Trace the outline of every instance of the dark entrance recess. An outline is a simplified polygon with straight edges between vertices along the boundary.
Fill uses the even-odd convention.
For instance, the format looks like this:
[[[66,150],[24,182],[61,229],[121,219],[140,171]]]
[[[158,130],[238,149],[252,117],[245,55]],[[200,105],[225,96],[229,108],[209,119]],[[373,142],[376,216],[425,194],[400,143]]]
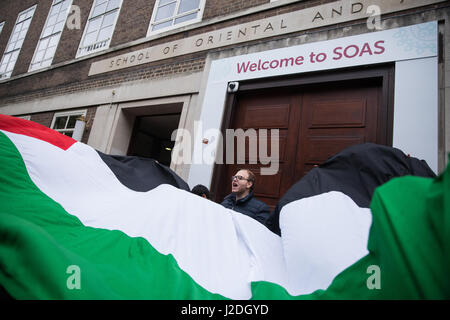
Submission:
[[[256,174],[255,196],[269,205],[273,209],[277,202],[291,186],[305,175],[309,170],[345,148],[359,143],[370,142],[392,146],[393,107],[393,66],[380,66],[355,70],[347,70],[336,72],[317,73],[294,78],[274,78],[270,80],[241,82],[237,93],[229,94],[222,126],[224,137],[226,128],[259,129],[279,129],[279,154],[280,158],[278,174],[272,175],[260,175],[260,168],[269,165],[255,164],[248,164],[248,144],[246,148],[246,164],[236,164],[236,154],[234,164],[216,164],[211,188],[216,201],[220,202],[230,191],[229,178],[240,168],[249,168]],[[270,143],[268,153],[271,154]]]
[[[175,142],[171,140],[172,131],[178,129],[181,113],[175,113],[173,114],[165,114],[145,116],[137,116],[135,122],[131,139],[128,152],[128,155],[137,156],[155,159],[162,164],[170,167],[172,149]]]

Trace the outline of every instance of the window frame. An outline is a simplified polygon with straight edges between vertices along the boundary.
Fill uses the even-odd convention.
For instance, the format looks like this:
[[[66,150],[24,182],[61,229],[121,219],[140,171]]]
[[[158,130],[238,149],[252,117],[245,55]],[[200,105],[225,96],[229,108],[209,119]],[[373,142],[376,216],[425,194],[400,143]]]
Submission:
[[[85,56],[105,50],[109,48],[115,29],[121,9],[123,4],[123,0],[119,0],[120,4],[118,8],[110,11],[106,11],[100,15],[92,17],[95,7],[95,3],[96,4],[98,0],[93,0],[90,12],[84,28],[83,34],[80,41],[75,58],[77,58]],[[103,22],[104,16],[108,13],[112,12],[117,9],[117,14],[114,21],[111,35],[108,40],[104,40],[100,42],[97,42],[93,44],[85,46],[82,46],[85,39],[88,27],[90,21],[100,16],[103,16],[100,24],[100,28]],[[90,46],[93,46],[106,41],[105,44],[91,50],[84,52],[80,50]],[[109,2],[110,0],[106,0]]]
[[[11,77],[19,57],[20,52],[22,48],[31,25],[32,20],[36,11],[37,4],[34,5],[18,13],[13,29],[0,61],[0,68],[2,64],[3,64],[5,55],[17,51],[17,57],[14,63],[13,67],[11,71],[8,71],[0,72],[0,81],[3,80],[8,79]],[[14,49],[8,52],[7,50],[11,43],[11,41],[15,34],[16,26],[20,23],[30,18],[30,22],[28,26],[22,42],[19,48],[18,49]],[[19,18],[25,13],[28,13],[29,11],[33,11],[31,17],[19,22]],[[3,76],[8,73],[11,75],[7,76]],[[9,64],[10,59],[7,64],[7,67]],[[13,40],[17,43],[18,40]],[[20,33],[22,30],[18,32]]]
[[[1,21],[3,22],[0,22],[0,35],[2,32],[3,28],[5,24],[5,21]]]
[[[45,68],[51,66],[63,31],[73,2],[73,0],[53,0],[53,1],[48,14],[43,28],[41,32],[40,37],[38,41],[32,58],[28,70],[29,72]],[[69,5],[66,9],[66,16],[64,21],[63,28],[59,32],[53,33],[43,37],[45,31],[48,26],[47,26],[52,8],[63,1],[69,1]],[[37,62],[34,61],[38,52],[38,50],[42,40],[49,38],[51,38],[55,35],[57,35],[57,39],[55,51],[52,57],[48,66],[41,66],[44,61],[44,57],[42,57],[41,61]],[[48,47],[48,45],[45,50],[44,55]],[[35,66],[38,64],[39,62],[39,66]],[[60,11],[58,15],[62,12]]]
[[[66,127],[67,125],[67,121],[64,129],[57,129],[53,128],[55,124],[58,117],[63,117],[67,116],[69,120],[70,115],[71,116],[82,116],[86,117],[87,111],[87,109],[81,109],[83,110],[78,110],[68,111],[58,112],[54,113],[52,121],[50,127],[50,129],[54,130],[62,134],[66,133],[64,132],[72,131],[72,135],[75,128],[71,128],[67,129]]]
[[[159,6],[161,0],[156,0],[155,3],[149,25],[147,32],[147,37],[168,31],[176,29],[192,24],[197,23],[202,21],[206,0],[199,0],[200,2],[197,11],[198,13],[197,18],[189,20],[176,24],[156,30],[153,31],[152,28],[155,24],[154,22]],[[176,19],[186,15],[192,14],[194,10],[189,11],[189,13],[184,13],[181,15],[173,15],[169,18],[161,19],[168,21],[172,20],[173,21]],[[176,6],[173,12],[177,12],[180,4],[181,0],[173,0],[176,1]]]

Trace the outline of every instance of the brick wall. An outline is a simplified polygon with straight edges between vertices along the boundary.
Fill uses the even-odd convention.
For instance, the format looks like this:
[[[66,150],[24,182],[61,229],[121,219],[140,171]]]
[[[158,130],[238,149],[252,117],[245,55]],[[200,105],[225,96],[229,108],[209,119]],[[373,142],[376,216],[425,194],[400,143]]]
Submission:
[[[13,102],[25,101],[48,96],[79,92],[90,89],[116,85],[125,82],[143,79],[151,79],[186,73],[201,72],[204,67],[206,52],[202,52],[183,56],[89,77],[88,72],[91,64],[96,61],[159,44],[234,25],[330,2],[336,0],[312,0],[298,2],[211,25],[185,31],[127,48],[107,53],[56,68],[6,82],[0,84],[0,106]],[[155,0],[124,0],[113,37],[111,47],[145,37],[153,9]],[[13,75],[20,73],[26,73],[51,4],[52,0],[39,0],[37,9],[18,61]],[[94,0],[74,0],[73,4],[78,5],[81,10],[82,25],[80,30],[74,30],[64,29],[54,60],[54,64],[74,59],[92,4]],[[206,0],[203,22],[219,15],[224,15],[269,2],[269,0]],[[6,21],[3,32],[0,36],[0,52],[4,50],[18,13],[30,7],[36,0],[22,0],[20,1],[0,1],[0,21]],[[302,31],[288,36],[297,36],[312,30]],[[354,22],[349,22],[339,25],[343,27]]]
[[[10,103],[19,102],[56,95],[68,94],[72,93],[85,91],[91,89],[117,85],[124,82],[148,79],[154,79],[176,75],[184,73],[193,73],[203,71],[205,63],[205,54],[192,54],[182,58],[160,61],[142,66],[138,66],[87,78],[90,63],[79,64],[73,64],[58,68],[59,72],[43,72],[21,79],[10,81],[0,85],[0,105],[4,105]]]
[[[91,77],[87,76],[91,64],[96,61],[148,47],[221,28],[278,14],[278,8],[264,12],[254,14],[212,25],[190,30],[131,47],[104,54],[99,56],[38,73],[0,84],[0,105],[54,95],[66,94],[89,89],[115,85],[124,82],[142,79],[150,79],[185,73],[199,72],[203,70],[206,53],[199,53],[151,63],[127,69]],[[145,37],[153,9],[155,0],[124,0],[112,40],[111,47]],[[53,64],[71,60],[75,57],[92,4],[94,0],[74,0],[73,4],[81,7],[81,30],[71,30],[64,28],[56,53]],[[269,0],[239,1],[223,0],[225,1],[206,0],[203,22],[223,11],[229,13],[269,2]],[[316,4],[318,0],[301,2],[293,5],[304,7],[306,3]],[[44,1],[49,9],[52,0],[40,0],[38,8]],[[18,63],[28,66],[29,62],[24,63],[22,58]],[[32,31],[36,34],[36,44],[40,33]],[[42,26],[45,22],[45,15],[41,13],[43,21]],[[35,26],[34,30],[43,29]],[[136,6],[129,6],[132,2]],[[31,43],[26,46],[32,47]]]
[[[270,0],[206,0],[204,12],[203,17],[204,20],[233,13],[241,10],[253,7],[270,2]]]
[[[32,114],[30,120],[45,126],[48,127],[50,127],[54,114],[54,112],[46,112],[42,113]]]
[[[146,37],[154,6],[156,0],[123,0],[123,3],[114,33],[111,43],[111,47],[116,45],[125,43],[142,38]]]
[[[185,73],[199,72],[203,70],[205,54],[190,55],[164,61],[160,61],[117,72],[88,78],[87,73],[92,62],[146,47],[182,38],[197,33],[188,31],[129,48],[70,64],[17,79],[8,81],[0,84],[0,105],[58,94],[64,94],[141,79],[149,79]],[[155,0],[124,0],[122,5],[110,47],[140,39],[146,36],[154,5]],[[27,73],[32,58],[52,2],[52,0],[38,0],[37,8],[14,71],[13,76]],[[81,17],[81,28],[71,30],[64,27],[53,61],[53,65],[74,59],[94,0],[73,0],[73,5],[77,5],[80,9]],[[0,1],[0,21],[7,21],[0,37],[0,52],[4,51],[18,13],[32,6],[36,0],[26,0],[22,1]],[[229,13],[270,1],[268,0],[244,1],[221,1],[207,0],[205,8],[204,21],[212,17],[222,14],[224,10]],[[198,32],[207,32],[216,26],[201,28]]]
[[[0,36],[0,52],[3,53],[17,17],[18,13],[28,8],[37,3],[37,7],[29,30],[14,70],[13,76],[29,72],[28,71],[29,66],[52,3],[52,0],[23,0],[19,1],[0,1],[0,21],[6,21],[3,31]],[[145,38],[155,3],[155,0],[123,0],[123,2],[110,46],[111,47],[129,42],[135,40]],[[94,0],[73,0],[73,5],[80,7],[81,21],[81,29],[72,29],[64,28],[53,61],[53,65],[74,59],[76,55],[91,8]],[[207,20],[211,18],[230,13],[269,2],[269,0],[207,0],[205,6],[205,11],[203,17],[203,21]],[[175,38],[172,37],[160,40],[162,42],[173,40]]]

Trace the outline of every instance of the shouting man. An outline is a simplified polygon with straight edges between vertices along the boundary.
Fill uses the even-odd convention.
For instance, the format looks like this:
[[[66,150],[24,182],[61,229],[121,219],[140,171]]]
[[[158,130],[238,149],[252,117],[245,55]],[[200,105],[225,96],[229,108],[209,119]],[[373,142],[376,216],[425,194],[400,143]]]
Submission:
[[[255,198],[253,192],[255,184],[255,176],[249,169],[240,169],[235,175],[231,177],[232,187],[231,189],[232,193],[225,197],[221,204],[225,207],[244,214],[251,217],[265,225],[265,220],[269,217],[270,211],[269,206]]]

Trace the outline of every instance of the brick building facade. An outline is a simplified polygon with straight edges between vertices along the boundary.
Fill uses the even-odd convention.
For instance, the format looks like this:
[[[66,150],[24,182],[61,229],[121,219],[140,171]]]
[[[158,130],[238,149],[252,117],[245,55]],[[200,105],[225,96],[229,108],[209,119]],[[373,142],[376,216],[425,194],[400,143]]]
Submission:
[[[277,174],[270,179],[260,175],[261,164],[253,166],[263,184],[275,186],[276,192],[260,188],[256,193],[272,205],[294,181],[308,170],[342,148],[355,143],[373,142],[391,145],[428,162],[436,172],[444,170],[450,150],[450,63],[450,2],[434,0],[388,1],[280,0],[224,1],[210,0],[22,0],[0,2],[0,53],[2,57],[0,85],[0,113],[24,117],[55,129],[60,120],[84,114],[86,123],[82,141],[105,153],[153,156],[169,163],[191,186],[202,183],[212,188],[216,195],[222,196],[221,185],[228,184],[227,173],[235,170],[235,166],[217,163],[187,163],[172,161],[164,153],[173,147],[172,131],[178,128],[192,133],[191,152],[205,148],[214,154],[220,149],[212,143],[216,137],[206,134],[207,129],[248,128],[280,129],[280,166]],[[324,96],[343,103],[325,105]],[[238,91],[229,90],[230,81],[238,84]],[[203,126],[203,132],[195,133],[196,122]],[[358,88],[360,95],[351,96],[352,88]],[[365,105],[360,108],[356,102],[360,96]],[[292,153],[292,162],[282,158]],[[372,99],[375,112],[369,110]],[[323,111],[323,118],[315,119]]]

